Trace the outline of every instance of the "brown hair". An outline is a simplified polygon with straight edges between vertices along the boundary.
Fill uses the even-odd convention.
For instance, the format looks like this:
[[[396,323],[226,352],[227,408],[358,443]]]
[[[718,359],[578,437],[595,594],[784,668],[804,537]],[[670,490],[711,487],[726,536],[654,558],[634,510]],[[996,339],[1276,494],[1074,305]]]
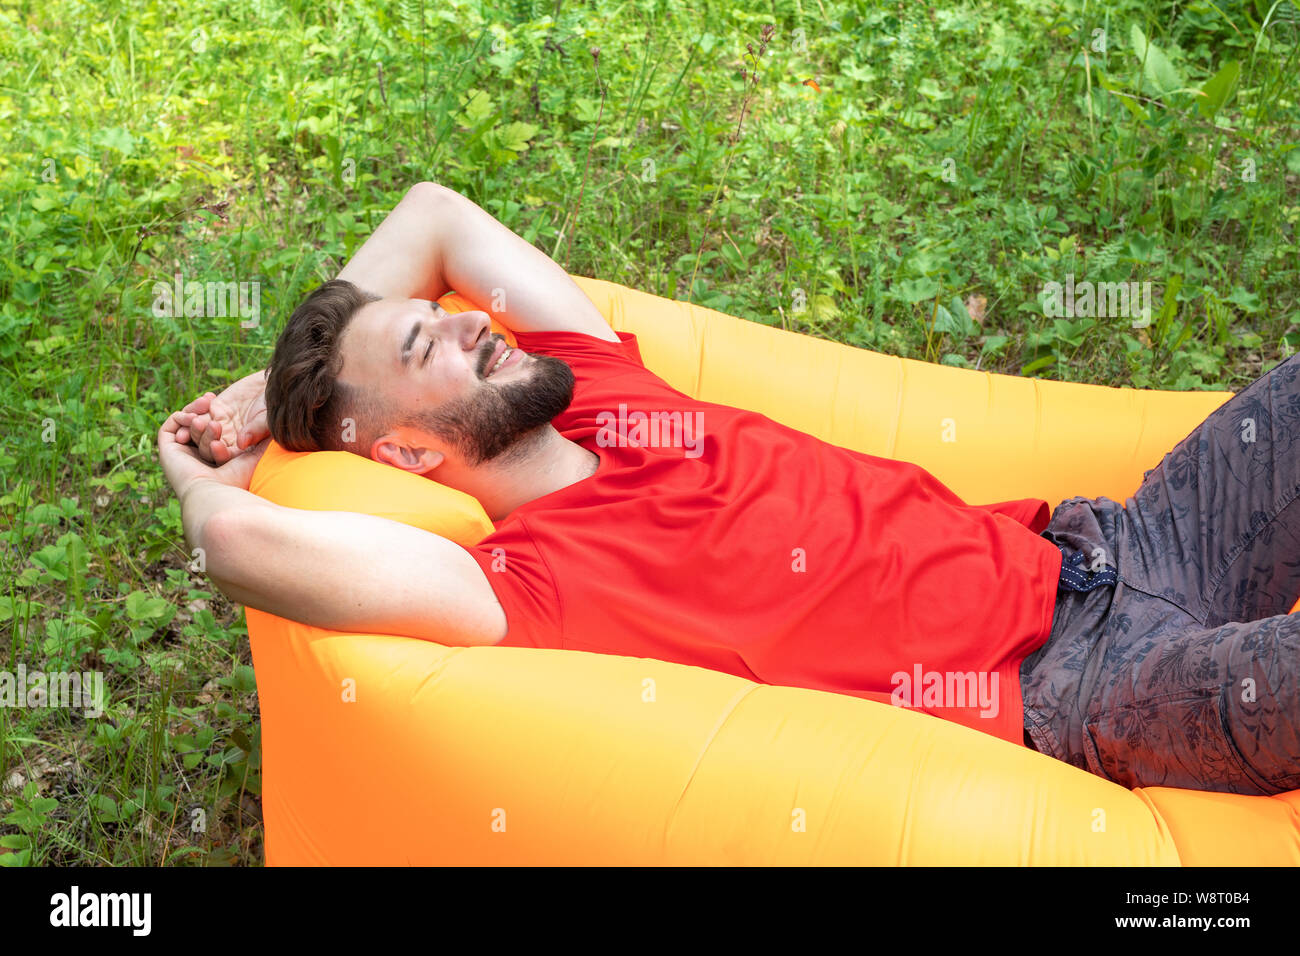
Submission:
[[[349,281],[336,279],[317,286],[293,312],[278,339],[268,373],[265,390],[270,433],[277,443],[289,451],[347,450],[367,457],[375,439],[388,430],[391,412],[379,397],[338,381],[344,359],[339,345],[352,318],[361,307],[381,297],[365,292]],[[345,443],[343,420],[351,417],[355,425],[355,441]]]

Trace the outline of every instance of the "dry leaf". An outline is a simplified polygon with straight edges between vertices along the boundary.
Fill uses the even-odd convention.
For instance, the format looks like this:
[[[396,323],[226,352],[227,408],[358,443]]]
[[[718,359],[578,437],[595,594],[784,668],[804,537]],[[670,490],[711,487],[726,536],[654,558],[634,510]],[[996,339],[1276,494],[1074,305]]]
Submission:
[[[221,688],[216,678],[212,678],[203,687],[200,693],[196,694],[196,701],[201,704],[209,704],[220,695]]]

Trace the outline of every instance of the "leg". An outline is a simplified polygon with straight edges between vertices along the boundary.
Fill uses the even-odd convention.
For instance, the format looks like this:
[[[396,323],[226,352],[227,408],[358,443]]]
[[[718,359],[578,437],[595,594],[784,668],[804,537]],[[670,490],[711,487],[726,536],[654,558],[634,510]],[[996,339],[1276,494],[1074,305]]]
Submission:
[[[1300,595],[1300,358],[1299,354],[1279,364],[1215,411],[1148,473],[1139,490],[1126,502],[1118,565],[1120,576],[1129,586],[1175,603],[1207,628],[1232,621],[1250,621],[1286,613]]]
[[[1280,615],[1249,622],[1232,622],[1208,628],[1199,626],[1167,601],[1132,591],[1117,602],[1118,612],[1111,615],[1098,649],[1097,680],[1084,708],[1081,741],[1086,768],[1126,787],[1161,786],[1251,794],[1275,794],[1300,787],[1300,615]]]
[[[1036,749],[1129,786],[1161,785],[1267,794],[1300,787],[1300,697],[1295,684],[1300,661],[1300,616],[1285,615],[1300,593],[1300,355],[1280,364],[1226,403],[1165,456],[1123,508],[1107,498],[1063,501],[1044,535],[1067,548],[1092,556],[1098,546],[1117,566],[1119,584],[1082,595],[1061,591],[1049,641],[1025,661],[1020,672],[1027,732]]]

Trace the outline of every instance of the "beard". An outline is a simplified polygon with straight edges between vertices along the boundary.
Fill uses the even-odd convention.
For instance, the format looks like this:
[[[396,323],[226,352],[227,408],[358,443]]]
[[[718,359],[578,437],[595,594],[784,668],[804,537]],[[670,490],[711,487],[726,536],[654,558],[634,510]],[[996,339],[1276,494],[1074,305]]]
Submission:
[[[566,363],[552,356],[530,354],[526,359],[533,366],[527,379],[500,385],[490,382],[467,395],[449,402],[411,423],[423,428],[452,445],[471,467],[492,461],[514,450],[520,452],[526,449],[528,439],[566,409],[573,399],[574,375]],[[479,363],[479,375],[483,378],[496,343],[490,339]]]

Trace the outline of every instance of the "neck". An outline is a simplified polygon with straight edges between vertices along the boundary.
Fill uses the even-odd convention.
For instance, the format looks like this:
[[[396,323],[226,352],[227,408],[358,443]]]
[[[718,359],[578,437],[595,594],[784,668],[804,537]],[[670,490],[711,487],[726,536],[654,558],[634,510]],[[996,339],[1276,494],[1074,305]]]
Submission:
[[[471,467],[445,460],[431,476],[442,483],[471,495],[477,499],[494,522],[502,520],[518,507],[591,476],[598,468],[600,459],[596,454],[565,438],[548,423],[495,461]]]

